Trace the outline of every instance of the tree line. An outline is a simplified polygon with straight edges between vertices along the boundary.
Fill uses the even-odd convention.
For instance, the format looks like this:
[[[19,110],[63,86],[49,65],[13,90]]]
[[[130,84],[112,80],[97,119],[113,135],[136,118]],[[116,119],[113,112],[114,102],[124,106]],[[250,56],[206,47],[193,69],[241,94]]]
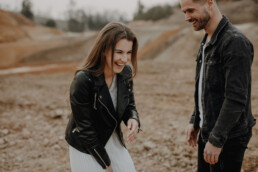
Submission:
[[[80,9],[74,9],[73,7],[74,3],[73,0],[71,0],[70,5],[71,9],[68,10],[68,14],[67,25],[68,31],[77,32],[81,32],[87,30],[98,30],[105,26],[108,23],[112,21],[125,22],[127,21],[122,14],[118,15],[116,11],[115,15],[111,12],[100,13],[94,14],[86,14],[84,10]],[[138,2],[138,7],[136,12],[134,15],[133,20],[153,20],[153,21],[168,17],[172,14],[172,7],[168,5],[160,6],[155,6],[148,9],[145,9],[144,5],[142,4],[140,0]],[[23,0],[21,14],[22,14],[28,18],[33,21],[35,16],[34,15],[32,11],[32,5],[31,0]],[[48,19],[45,23],[41,23],[43,24],[50,27],[57,27],[56,20],[52,19]]]
[[[112,21],[125,22],[126,22],[126,20],[123,15],[120,14],[116,12],[115,13],[111,12],[100,13],[94,14],[86,14],[86,12],[85,11],[81,9],[77,9],[73,8],[74,4],[74,0],[70,0],[70,8],[68,12],[68,18],[66,22],[67,24],[67,30],[73,32],[82,32],[86,30],[98,30],[102,28],[108,23]],[[133,17],[133,20],[149,20],[154,21],[166,18],[172,15],[173,13],[173,6],[167,4],[162,6],[160,5],[154,6],[150,8],[147,9],[141,1],[142,0],[138,0],[138,4],[137,9]],[[33,21],[34,17],[34,15],[31,9],[32,5],[30,0],[23,0],[21,14],[22,14]],[[57,27],[56,20],[52,19],[48,19],[45,23],[42,23],[45,25],[51,27]],[[238,0],[216,0],[219,1],[240,1]],[[256,3],[258,3],[258,0],[252,0]],[[176,7],[180,7],[179,3]]]

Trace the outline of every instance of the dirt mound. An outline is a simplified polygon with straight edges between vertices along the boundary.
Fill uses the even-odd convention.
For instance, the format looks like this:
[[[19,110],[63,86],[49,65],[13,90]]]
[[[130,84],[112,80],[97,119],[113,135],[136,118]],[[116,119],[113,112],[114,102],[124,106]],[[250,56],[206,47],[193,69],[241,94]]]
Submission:
[[[35,26],[30,20],[20,15],[13,13],[4,11],[0,9],[0,43],[11,42],[16,41],[20,39],[29,38],[29,36],[25,30],[21,29],[21,26],[27,25],[28,26]]]
[[[0,13],[0,57],[1,55],[0,64],[0,68],[7,68],[19,65],[21,63],[40,63],[48,61],[51,62],[80,60],[86,56],[95,36],[95,32],[91,32],[80,34],[65,33],[56,29],[36,25],[24,16],[10,12],[8,12],[1,10]]]
[[[35,24],[30,20],[23,16],[19,14],[14,13],[5,11],[0,9],[0,23],[1,25],[10,26],[17,26],[15,27],[23,25],[31,26],[35,26]]]
[[[44,37],[42,35],[49,37],[59,35],[60,35],[64,32],[59,31],[59,30],[42,26],[38,26],[33,23],[33,22],[22,15],[11,12],[8,12],[0,9],[0,43],[5,43],[14,42],[25,39],[36,40],[41,39]]]
[[[254,0],[242,0],[238,1],[220,1],[218,5],[223,14],[227,16],[230,20],[232,23],[237,24],[251,22],[256,22],[258,21],[257,17],[258,13],[257,11],[258,7],[258,3],[255,3]]]

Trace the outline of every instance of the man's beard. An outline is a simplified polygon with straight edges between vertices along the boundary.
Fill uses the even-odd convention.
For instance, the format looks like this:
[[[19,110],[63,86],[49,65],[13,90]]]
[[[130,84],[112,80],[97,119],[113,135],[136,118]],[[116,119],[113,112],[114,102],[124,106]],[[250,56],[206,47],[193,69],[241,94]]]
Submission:
[[[205,28],[210,19],[210,16],[206,10],[204,10],[204,16],[198,20],[198,22],[199,24],[195,27],[194,28],[195,31],[197,31],[201,30]]]

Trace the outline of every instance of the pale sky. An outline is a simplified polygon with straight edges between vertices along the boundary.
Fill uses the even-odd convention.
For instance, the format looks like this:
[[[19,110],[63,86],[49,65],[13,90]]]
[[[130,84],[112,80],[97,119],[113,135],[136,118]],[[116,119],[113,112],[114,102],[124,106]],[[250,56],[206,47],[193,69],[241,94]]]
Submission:
[[[89,12],[90,13],[102,12],[107,10],[116,11],[124,15],[124,17],[128,19],[132,19],[133,15],[136,11],[138,2],[138,0],[74,0],[76,8],[79,8]],[[67,17],[67,12],[70,5],[70,0],[31,0],[32,4],[32,11],[37,15],[46,16],[55,18],[64,19]],[[20,11],[21,9],[22,0],[0,0],[0,8],[5,10],[14,11]],[[156,5],[161,4],[159,5],[168,4],[173,5],[180,0],[141,0],[142,4],[147,8]]]

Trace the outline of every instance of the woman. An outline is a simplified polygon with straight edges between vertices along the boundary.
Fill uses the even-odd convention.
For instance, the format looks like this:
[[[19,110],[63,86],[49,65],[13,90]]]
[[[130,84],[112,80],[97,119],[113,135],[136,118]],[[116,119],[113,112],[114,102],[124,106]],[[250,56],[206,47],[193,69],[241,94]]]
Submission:
[[[100,32],[92,49],[84,64],[77,70],[73,81],[70,88],[70,101],[72,112],[66,131],[66,139],[69,145],[71,169],[74,172],[134,172],[136,171],[132,160],[125,146],[120,126],[121,120],[125,123],[129,131],[126,140],[131,143],[135,138],[140,128],[140,124],[137,111],[135,105],[133,90],[133,83],[132,78],[136,75],[137,65],[137,55],[138,43],[134,33],[126,26],[120,23],[109,23]],[[126,63],[131,62],[133,69]]]

